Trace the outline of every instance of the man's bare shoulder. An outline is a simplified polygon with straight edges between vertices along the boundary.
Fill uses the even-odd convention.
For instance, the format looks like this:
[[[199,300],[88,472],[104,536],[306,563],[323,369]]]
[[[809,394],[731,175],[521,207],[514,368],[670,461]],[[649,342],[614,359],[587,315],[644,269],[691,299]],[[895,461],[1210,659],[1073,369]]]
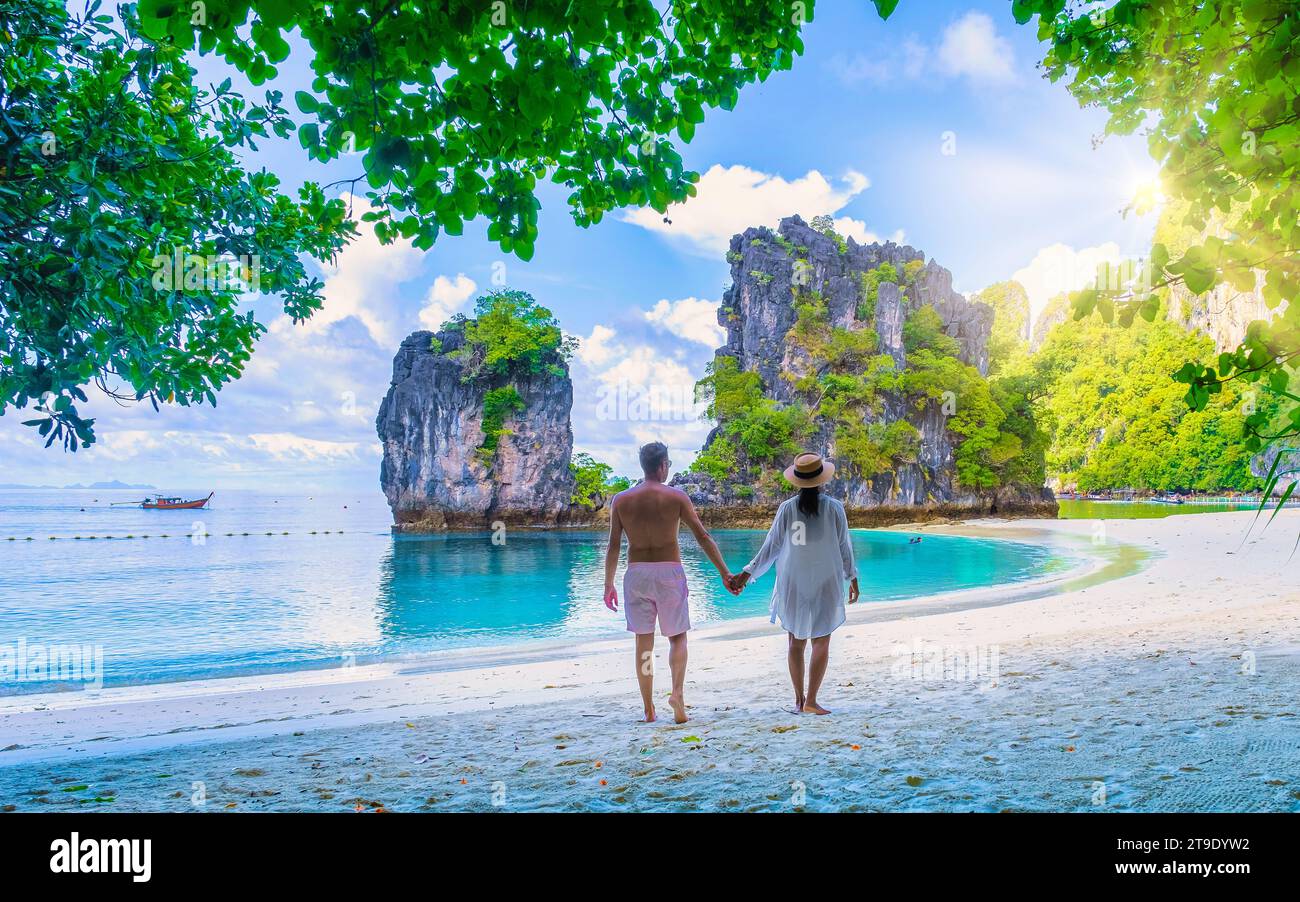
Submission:
[[[638,483],[638,484],[623,490],[613,495],[610,501],[611,508],[619,503],[620,501],[631,502],[639,496],[646,494],[647,483]]]
[[[685,491],[675,486],[665,483],[648,483],[643,485],[643,489],[649,493],[651,492],[661,497],[668,498],[681,502],[689,502],[689,497]]]

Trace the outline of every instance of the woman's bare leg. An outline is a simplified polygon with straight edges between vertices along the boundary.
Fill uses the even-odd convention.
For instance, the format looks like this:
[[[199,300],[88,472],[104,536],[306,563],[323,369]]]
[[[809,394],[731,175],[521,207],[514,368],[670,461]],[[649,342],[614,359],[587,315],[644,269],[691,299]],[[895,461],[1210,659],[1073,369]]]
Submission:
[[[807,640],[797,639],[793,634],[789,632],[788,664],[795,695],[795,708],[797,712],[803,709],[805,698],[805,660],[804,653]]]
[[[827,668],[830,639],[830,635],[811,639],[812,650],[808,681],[807,696],[801,709],[806,713],[822,715],[832,713],[817,703],[816,698]]]

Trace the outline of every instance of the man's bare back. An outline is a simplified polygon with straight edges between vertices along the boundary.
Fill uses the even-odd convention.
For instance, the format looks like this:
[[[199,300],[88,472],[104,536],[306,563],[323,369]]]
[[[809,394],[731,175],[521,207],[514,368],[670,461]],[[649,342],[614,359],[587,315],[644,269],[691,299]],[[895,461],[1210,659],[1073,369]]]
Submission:
[[[681,490],[663,483],[646,481],[635,487],[619,493],[613,500],[613,516],[617,516],[628,541],[628,562],[671,562],[680,561],[678,538],[681,520],[685,518],[689,503],[688,496]]]

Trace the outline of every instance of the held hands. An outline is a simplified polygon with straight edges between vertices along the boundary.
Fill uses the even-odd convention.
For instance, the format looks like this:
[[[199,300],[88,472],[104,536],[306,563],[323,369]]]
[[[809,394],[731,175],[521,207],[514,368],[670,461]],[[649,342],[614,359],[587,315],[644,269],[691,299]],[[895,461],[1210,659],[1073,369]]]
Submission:
[[[748,582],[750,578],[750,574],[745,571],[740,572],[740,573],[723,577],[729,590],[734,595],[738,595]]]
[[[611,583],[605,584],[604,599],[605,606],[612,611],[618,612],[618,596],[615,586]]]
[[[850,584],[848,604],[853,604],[857,602],[859,598],[859,587],[858,580],[855,576],[851,581]]]

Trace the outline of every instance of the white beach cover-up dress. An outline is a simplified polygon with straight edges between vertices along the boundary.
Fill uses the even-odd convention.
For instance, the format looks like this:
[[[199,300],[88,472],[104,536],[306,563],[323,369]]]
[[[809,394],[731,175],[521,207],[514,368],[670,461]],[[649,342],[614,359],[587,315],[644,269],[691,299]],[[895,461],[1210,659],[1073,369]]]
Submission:
[[[798,640],[827,636],[845,622],[845,581],[858,576],[852,552],[846,515],[841,502],[822,494],[819,498],[819,514],[813,517],[804,517],[798,510],[797,497],[788,499],[779,507],[770,530],[758,554],[743,569],[756,580],[775,563],[777,572],[770,610],[771,622],[778,622]]]

